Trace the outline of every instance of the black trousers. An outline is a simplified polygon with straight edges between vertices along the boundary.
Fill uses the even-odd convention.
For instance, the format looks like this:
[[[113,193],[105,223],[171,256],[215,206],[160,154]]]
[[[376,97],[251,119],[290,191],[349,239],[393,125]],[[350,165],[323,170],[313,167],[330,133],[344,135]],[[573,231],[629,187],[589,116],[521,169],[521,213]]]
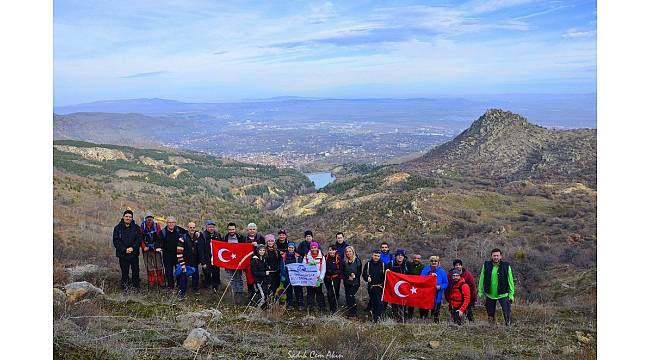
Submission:
[[[324,295],[322,290],[323,286],[321,285],[317,287],[310,287],[312,286],[307,287],[307,307],[314,307],[314,296],[318,304],[318,306],[321,311],[325,311],[325,300]]]
[[[406,314],[406,307],[402,305],[395,304],[391,304],[392,311],[392,315],[393,319],[400,322],[404,322]]]
[[[360,284],[350,284],[344,283],[345,295],[347,315],[350,316],[357,316],[357,307],[356,300],[355,296],[358,290],[359,290]]]
[[[120,284],[122,289],[126,289],[128,286],[132,286],[138,289],[140,284],[139,273],[139,256],[131,256],[129,257],[119,257],[119,264],[121,272],[121,279]],[[131,274],[132,280],[129,280],[129,270],[131,270]]]
[[[329,279],[326,277],[324,281],[326,288],[327,292],[327,296],[329,308],[332,313],[336,312],[337,306],[337,295],[335,292],[335,288],[334,281],[337,281],[335,280]],[[340,278],[338,281],[339,281],[340,284]]]
[[[175,280],[175,271],[176,259],[170,260],[172,259],[167,259],[163,259],[164,264],[166,281],[167,282],[167,286],[170,290],[174,288]]]
[[[340,278],[338,278],[333,280],[333,287],[335,291],[337,303],[339,302],[340,288],[341,282],[342,282]],[[345,288],[345,285],[344,286]]]
[[[490,321],[494,321],[496,310],[496,305],[497,301],[500,303],[503,314],[505,326],[509,326],[511,323],[511,304],[508,298],[492,299],[486,296],[485,304],[487,312],[488,317]]]
[[[465,313],[468,321],[473,322],[474,320],[473,314],[473,310],[475,303],[475,301],[471,301]]]
[[[180,295],[184,296],[186,293],[188,285],[188,275],[186,273],[182,273],[178,276],[178,280],[179,290]],[[189,277],[191,277],[192,288],[194,291],[198,291],[199,283],[199,272],[197,271],[190,275]]]
[[[287,306],[301,307],[304,306],[304,303],[302,287],[299,286],[297,287],[292,286],[287,280],[284,284],[285,286],[285,293],[287,296]]]
[[[202,270],[204,278],[204,284],[206,288],[217,288],[221,285],[220,274],[220,268],[210,264]]]
[[[268,291],[269,301],[274,302],[276,297],[275,294],[280,285],[281,279],[281,277],[279,272],[271,272],[268,277],[269,279],[269,287]]]
[[[381,300],[383,290],[381,286],[372,286],[370,289],[370,300],[371,310],[374,322],[378,322],[382,315],[384,307],[383,303]]]
[[[450,310],[452,317],[453,322],[459,325],[462,325],[462,316],[460,315],[458,310],[450,309]]]
[[[438,323],[439,322],[439,318],[440,310],[442,302],[435,304],[434,309],[430,310],[433,316],[434,322]],[[428,317],[430,309],[420,309],[420,318],[424,319]]]

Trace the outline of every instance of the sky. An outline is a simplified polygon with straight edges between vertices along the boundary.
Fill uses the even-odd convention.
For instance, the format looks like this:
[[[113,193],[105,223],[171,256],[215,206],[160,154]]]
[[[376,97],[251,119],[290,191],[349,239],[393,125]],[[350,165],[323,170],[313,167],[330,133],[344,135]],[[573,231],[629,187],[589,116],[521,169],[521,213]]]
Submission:
[[[596,93],[596,1],[548,1],[510,0],[460,1],[234,1],[222,2],[193,0],[173,1],[81,1],[53,0],[54,104],[58,106],[101,100],[156,97],[192,102],[232,101],[242,99],[290,96],[360,98],[377,97],[427,97],[522,93]]]

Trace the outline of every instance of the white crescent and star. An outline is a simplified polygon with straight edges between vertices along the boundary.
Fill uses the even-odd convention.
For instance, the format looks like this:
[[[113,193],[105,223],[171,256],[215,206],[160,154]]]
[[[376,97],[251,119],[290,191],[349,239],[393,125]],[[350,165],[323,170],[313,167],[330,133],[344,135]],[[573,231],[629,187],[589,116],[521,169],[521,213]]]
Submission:
[[[403,280],[400,280],[395,284],[394,289],[395,294],[400,297],[403,298],[407,297],[409,295],[413,294],[417,294],[417,288],[411,286],[410,290],[410,294],[403,294],[399,291],[399,287],[403,284],[407,284],[409,283]]]
[[[223,253],[226,251],[230,252],[230,250],[225,248],[224,249],[220,249],[217,254],[218,257],[221,262],[228,262],[236,258],[236,256],[233,252],[232,254],[231,252],[230,259],[226,260],[225,258],[224,260]]]

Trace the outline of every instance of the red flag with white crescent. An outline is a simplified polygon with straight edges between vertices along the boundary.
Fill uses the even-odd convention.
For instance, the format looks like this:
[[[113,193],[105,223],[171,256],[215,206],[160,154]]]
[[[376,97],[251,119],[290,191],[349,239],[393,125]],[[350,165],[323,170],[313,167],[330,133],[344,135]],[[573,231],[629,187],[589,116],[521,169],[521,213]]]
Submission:
[[[212,264],[222,268],[236,270],[244,270],[250,267],[250,262],[253,252],[253,247],[251,243],[231,243],[215,240],[211,240],[212,254]]]
[[[407,275],[387,270],[385,274],[385,279],[382,297],[382,301],[394,304],[402,305],[426,309],[433,309],[434,307],[436,292],[436,276]]]

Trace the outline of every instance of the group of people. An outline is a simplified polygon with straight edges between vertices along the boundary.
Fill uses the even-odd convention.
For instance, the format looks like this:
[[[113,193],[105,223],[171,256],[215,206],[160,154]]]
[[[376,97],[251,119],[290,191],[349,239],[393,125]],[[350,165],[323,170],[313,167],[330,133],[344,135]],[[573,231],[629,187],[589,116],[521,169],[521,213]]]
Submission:
[[[278,230],[277,239],[273,233],[263,236],[257,232],[257,226],[253,222],[247,225],[245,235],[239,234],[236,223],[229,223],[223,236],[217,231],[215,222],[208,219],[202,232],[193,221],[187,224],[187,229],[177,225],[174,216],[167,217],[165,227],[155,221],[152,213],[148,212],[139,226],[133,221],[133,212],[127,208],[113,233],[113,241],[121,271],[121,285],[123,289],[138,288],[140,284],[139,255],[142,252],[150,286],[166,287],[171,290],[178,288],[178,301],[185,300],[190,277],[193,291],[199,295],[199,279],[202,273],[205,286],[215,291],[225,283],[231,290],[236,304],[256,306],[263,308],[286,299],[286,307],[299,310],[317,308],[322,312],[337,313],[339,306],[341,282],[345,292],[345,307],[342,309],[347,317],[357,317],[356,295],[363,279],[366,284],[369,297],[367,307],[376,323],[384,316],[384,309],[390,306],[388,314],[400,321],[413,318],[415,308],[381,302],[386,270],[404,274],[437,277],[435,302],[431,309],[419,309],[419,318],[433,317],[434,322],[439,322],[443,296],[447,302],[452,321],[460,325],[465,317],[469,321],[474,321],[473,308],[484,295],[489,322],[495,322],[496,302],[501,306],[505,325],[511,324],[511,304],[514,299],[515,285],[511,266],[502,259],[502,252],[499,248],[491,250],[491,259],[482,265],[478,284],[459,258],[453,261],[453,267],[448,271],[441,267],[439,256],[429,256],[429,264],[425,265],[420,254],[414,254],[410,261],[404,249],[398,249],[393,255],[387,242],[382,242],[379,249],[373,251],[370,258],[364,263],[346,240],[343,232],[336,233],[334,242],[325,249],[314,239],[312,230],[305,231],[301,243],[289,241],[285,230]],[[220,268],[212,264],[212,240],[234,243],[252,243],[253,249],[249,271],[225,269],[228,281],[222,281]],[[319,276],[315,286],[292,286],[286,265],[300,263],[317,265]],[[243,290],[245,277],[248,291]]]

